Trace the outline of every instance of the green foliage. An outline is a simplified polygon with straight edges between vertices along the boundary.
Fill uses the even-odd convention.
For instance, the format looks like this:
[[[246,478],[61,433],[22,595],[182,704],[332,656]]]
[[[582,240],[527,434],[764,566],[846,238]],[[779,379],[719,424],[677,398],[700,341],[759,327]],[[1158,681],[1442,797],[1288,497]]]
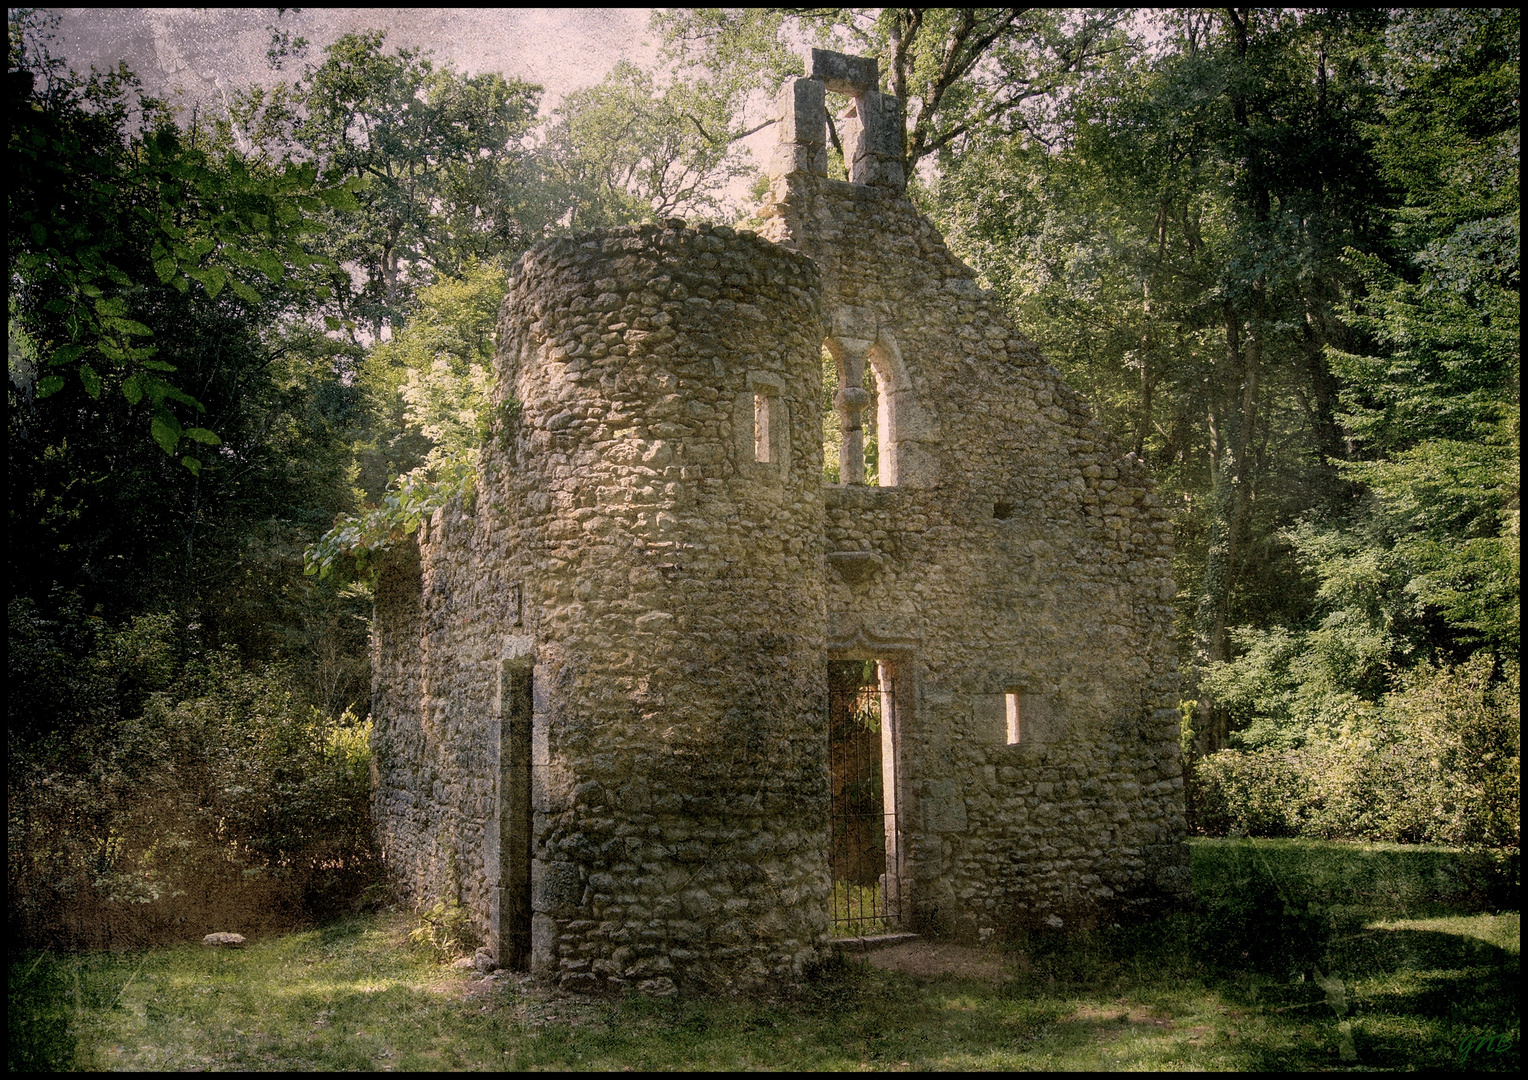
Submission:
[[[6,551],[13,595],[29,595],[47,609],[55,586],[74,593],[114,621],[142,612],[178,608],[185,623],[199,623],[210,642],[237,641],[250,657],[282,657],[309,669],[334,645],[364,657],[364,628],[355,629],[356,599],[304,588],[301,572],[302,547],[351,502],[346,469],[359,392],[341,380],[346,354],[331,339],[306,331],[262,331],[254,314],[166,290],[156,297],[150,317],[160,332],[160,350],[195,380],[223,441],[196,476],[165,457],[155,444],[135,437],[139,414],[120,395],[26,400],[13,389],[8,419],[11,478],[10,519],[12,532],[30,538]]]
[[[217,447],[222,439],[208,427],[183,425],[173,405],[205,415],[207,406],[184,389],[185,378],[159,347],[145,295],[164,285],[186,294],[196,282],[207,300],[216,301],[225,288],[242,303],[259,308],[270,283],[291,290],[304,282],[288,280],[287,268],[334,264],[311,253],[303,235],[314,230],[311,213],[337,197],[334,188],[316,185],[316,169],[293,162],[271,169],[252,168],[237,156],[207,152],[173,125],[163,104],[140,95],[137,80],[125,69],[85,78],[63,69],[37,42],[43,28],[32,13],[11,12],[8,220],[10,237],[8,269],[13,286],[11,319],[26,330],[37,351],[35,381],[27,381],[26,392],[45,399],[66,387],[61,368],[77,371],[84,394],[99,400],[104,390],[119,391],[130,405],[146,411],[151,438],[172,458],[186,442]],[[193,473],[201,471],[203,459],[186,453],[181,462]],[[47,82],[41,94],[31,92],[39,67]],[[142,114],[137,132],[127,129],[132,110]]]
[[[419,311],[390,341],[372,348],[364,364],[363,377],[373,410],[373,438],[358,446],[363,482],[368,489],[382,489],[373,506],[359,513],[343,514],[306,553],[306,573],[325,579],[343,566],[366,578],[375,570],[376,557],[417,530],[437,510],[458,498],[470,506],[475,495],[475,476],[480,449],[496,419],[503,431],[518,412],[512,397],[492,408],[494,328],[506,287],[504,273],[492,264],[472,263],[461,278],[444,280],[419,291]]]
[[[660,88],[653,75],[623,60],[597,85],[570,93],[556,110],[546,136],[545,163],[555,205],[565,210],[559,224],[575,231],[675,216],[709,216],[718,212],[720,192],[737,177],[750,173],[740,147],[728,134],[726,107],[704,87],[678,79]]]
[[[1388,31],[1394,54],[1381,123],[1374,127],[1379,164],[1407,197],[1391,214],[1401,253],[1391,260],[1354,254],[1368,293],[1352,302],[1346,316],[1374,349],[1332,351],[1333,366],[1345,377],[1344,418],[1361,450],[1361,459],[1343,464],[1344,474],[1374,493],[1374,512],[1384,528],[1383,557],[1421,617],[1433,621],[1432,643],[1461,656],[1481,647],[1517,657],[1520,647],[1520,428],[1520,254],[1517,87],[1520,16],[1516,11],[1400,13]]]
[[[805,74],[798,49],[802,42],[879,57],[884,91],[903,99],[907,118],[906,151],[910,175],[921,160],[942,151],[963,150],[978,136],[1046,123],[1049,103],[1065,94],[1079,76],[1120,46],[1124,11],[1114,9],[1080,12],[1040,9],[811,9],[712,8],[656,14],[652,23],[665,39],[668,57],[703,71],[705,90],[734,114],[744,114],[750,99],[773,94],[785,76]]]
[[[1506,12],[1236,12],[1171,11],[1155,16],[1155,41],[1133,41],[1076,84],[1048,125],[976,136],[945,157],[926,199],[949,236],[1125,445],[1151,463],[1177,516],[1180,623],[1195,630],[1188,671],[1204,712],[1195,725],[1200,747],[1293,748],[1370,719],[1407,669],[1439,654],[1454,664],[1482,649],[1513,659],[1519,651],[1518,425],[1517,14]]]
[[[1401,707],[1420,686],[1435,684],[1428,661],[1436,654],[1463,670],[1491,672],[1498,656],[1512,672],[1520,652],[1520,490],[1517,171],[1505,163],[1516,147],[1517,23],[1516,12],[1401,12],[1387,29],[1389,52],[1379,112],[1369,124],[1377,167],[1403,195],[1388,211],[1393,247],[1378,254],[1346,253],[1362,285],[1339,312],[1353,332],[1350,348],[1326,347],[1326,357],[1339,379],[1337,418],[1347,433],[1352,455],[1335,465],[1357,496],[1279,531],[1315,589],[1309,614],[1297,625],[1245,627],[1234,633],[1242,654],[1231,662],[1208,665],[1203,685],[1230,712],[1241,746],[1290,748],[1321,732],[1326,739]],[[1421,822],[1386,827],[1397,833],[1507,836],[1500,824],[1449,825]],[[1435,805],[1456,801],[1477,817],[1506,796],[1430,795]],[[1425,763],[1417,759],[1397,772],[1395,784],[1433,790]],[[1359,765],[1331,759],[1332,774],[1350,779]],[[1499,745],[1478,752],[1509,755],[1507,735]],[[1411,718],[1411,737],[1432,729]],[[1398,811],[1382,810],[1377,818],[1399,822]],[[1342,780],[1355,793],[1370,783]],[[1375,790],[1381,804],[1394,796]]]
[[[114,632],[99,620],[75,620],[71,627],[40,618],[33,604],[15,600],[10,607],[8,712],[11,716],[8,875],[13,930],[26,942],[126,946],[186,933],[184,926],[219,921],[245,925],[334,909],[369,884],[377,871],[370,830],[370,725],[347,713],[335,720],[301,701],[282,670],[244,671],[231,650],[180,663],[174,626],[165,616],[143,616]]]
[[[838,879],[833,884],[833,892],[830,901],[830,910],[835,922],[833,932],[837,937],[856,937],[898,932],[899,928],[894,919],[876,913],[886,911],[885,891],[877,884],[862,885]],[[879,797],[879,790],[874,794]]]
[[[471,911],[461,904],[462,883],[460,863],[456,849],[452,847],[445,852],[446,880],[441,883],[442,897],[433,904],[421,907],[418,913],[418,924],[410,931],[408,938],[413,945],[429,952],[439,961],[445,962],[472,951],[481,941]]]
[[[1280,729],[1250,751],[1224,750],[1199,760],[1193,772],[1191,801],[1197,830],[1210,835],[1283,836],[1469,844],[1512,849],[1520,845],[1520,675],[1514,662],[1495,678],[1491,658],[1481,653],[1455,668],[1416,667],[1399,676],[1397,689],[1366,709],[1356,709],[1339,725],[1332,722],[1336,709],[1321,713],[1330,728],[1305,728],[1305,739],[1295,747],[1279,740]]]
[[[361,488],[370,499],[380,494],[394,478],[422,467],[432,470],[475,454],[487,435],[498,312],[507,288],[504,271],[492,263],[468,263],[459,278],[446,278],[420,291],[416,311],[389,341],[373,346],[362,363],[361,376],[371,414],[370,440],[358,446]]]
[[[343,35],[293,82],[236,93],[227,121],[227,138],[248,140],[266,158],[303,160],[337,190],[350,193],[325,211],[322,241],[330,257],[361,269],[365,281],[357,287],[343,274],[333,281],[343,318],[358,321],[380,336],[382,326],[399,327],[414,304],[416,291],[441,276],[457,276],[474,260],[508,260],[540,237],[549,211],[536,180],[537,166],[524,145],[534,125],[541,87],[495,74],[465,75],[448,64],[438,66],[415,49],[384,50],[385,31]]]
[[[381,555],[415,532],[436,512],[456,499],[470,499],[474,489],[474,461],[460,460],[440,468],[438,479],[430,480],[420,470],[400,476],[382,498],[381,505],[358,515],[341,515],[331,529],[306,549],[306,573],[326,579],[338,569],[353,567],[356,576],[365,579],[374,574]]]
[[[842,435],[834,403],[838,388],[837,364],[829,350],[824,346],[821,350],[821,363],[823,388],[821,406],[821,418],[823,434],[823,483],[840,483]]]
[[[346,374],[356,350],[310,326],[332,266],[310,254],[315,207],[346,200],[300,162],[253,163],[200,127],[177,129],[164,109],[140,96],[128,71],[83,78],[48,56],[26,14],[13,12],[11,130],[18,175],[7,193],[14,233],[25,218],[27,240],[12,243],[8,412],[11,532],[28,540],[6,549],[12,597],[30,597],[43,620],[86,626],[68,599],[117,627],[146,612],[169,618],[206,648],[235,643],[249,659],[286,660],[306,699],[337,715],[366,692],[364,597],[305,586],[301,573],[302,545],[349,505],[347,458],[359,395]],[[74,347],[87,392],[44,392],[58,351]],[[107,357],[88,336],[115,329],[146,348],[151,333],[153,355]],[[63,726],[87,720],[85,714],[42,693],[37,710]],[[62,667],[86,663],[73,641],[58,643]]]

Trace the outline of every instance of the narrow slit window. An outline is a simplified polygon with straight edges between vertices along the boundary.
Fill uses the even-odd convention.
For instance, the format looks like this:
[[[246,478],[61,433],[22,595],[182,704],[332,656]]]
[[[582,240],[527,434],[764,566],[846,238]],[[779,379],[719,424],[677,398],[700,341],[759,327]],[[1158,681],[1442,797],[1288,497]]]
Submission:
[[[762,393],[754,393],[754,443],[755,461],[768,464],[774,460],[771,450],[771,405],[769,396]]]
[[[1007,730],[1007,744],[1012,745],[1020,744],[1022,735],[1022,718],[1020,698],[1020,693],[1016,691],[1010,691],[1005,694]]]

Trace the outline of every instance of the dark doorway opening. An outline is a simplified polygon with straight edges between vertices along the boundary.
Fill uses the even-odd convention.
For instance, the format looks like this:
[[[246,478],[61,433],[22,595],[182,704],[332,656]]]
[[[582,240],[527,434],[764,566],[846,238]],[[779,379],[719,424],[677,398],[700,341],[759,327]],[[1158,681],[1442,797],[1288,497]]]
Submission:
[[[830,859],[833,928],[836,936],[862,936],[895,931],[901,927],[901,862],[896,810],[896,681],[894,664],[874,660],[833,660],[829,661]]]
[[[499,748],[499,880],[496,892],[498,910],[494,921],[497,929],[496,958],[502,966],[525,970],[529,967],[531,940],[531,854],[532,832],[531,789],[532,669],[505,665],[501,675]]]

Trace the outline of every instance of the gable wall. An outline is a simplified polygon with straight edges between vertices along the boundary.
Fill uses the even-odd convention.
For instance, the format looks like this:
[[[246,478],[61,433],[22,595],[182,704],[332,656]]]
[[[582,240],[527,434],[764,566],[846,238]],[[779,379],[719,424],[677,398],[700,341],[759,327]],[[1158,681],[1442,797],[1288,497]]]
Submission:
[[[873,552],[847,575],[828,571],[829,641],[911,656],[916,691],[902,720],[900,759],[906,884],[917,928],[975,937],[1049,919],[1092,919],[1102,910],[1180,896],[1187,889],[1175,663],[1171,643],[1170,524],[1143,466],[1117,452],[1081,400],[992,304],[900,190],[833,181],[798,170],[775,179],[764,235],[811,258],[823,271],[825,311],[834,349],[868,341],[886,391],[897,388],[897,487],[831,486],[826,491],[826,552]],[[1004,694],[1021,689],[1030,739],[1009,747]]]

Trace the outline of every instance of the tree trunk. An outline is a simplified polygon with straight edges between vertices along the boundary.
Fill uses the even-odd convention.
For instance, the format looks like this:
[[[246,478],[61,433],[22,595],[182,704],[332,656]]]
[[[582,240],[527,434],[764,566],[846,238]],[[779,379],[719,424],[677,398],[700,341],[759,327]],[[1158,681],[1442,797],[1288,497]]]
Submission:
[[[1241,317],[1229,299],[1224,304],[1226,346],[1219,393],[1212,395],[1209,420],[1211,440],[1211,504],[1204,576],[1196,616],[1196,662],[1201,667],[1230,660],[1229,621],[1251,514],[1252,464],[1251,441],[1256,429],[1262,358],[1262,331],[1255,318],[1244,336]],[[1227,746],[1228,723],[1225,711],[1204,692],[1199,693],[1200,740],[1205,752],[1214,752]],[[1261,290],[1254,285],[1254,310],[1260,313]]]
[[[1153,385],[1150,373],[1150,357],[1154,349],[1154,339],[1151,304],[1151,284],[1148,278],[1143,284],[1143,304],[1144,326],[1140,348],[1139,409],[1133,443],[1133,451],[1139,459],[1143,454],[1146,435],[1150,431],[1152,422],[1152,401]]]
[[[1253,464],[1250,449],[1256,427],[1260,396],[1265,312],[1265,282],[1253,279],[1247,301],[1246,334],[1243,330],[1244,316],[1229,297],[1222,302],[1226,337],[1225,356],[1210,403],[1211,465],[1211,506],[1204,577],[1195,622],[1196,665],[1201,667],[1230,660],[1229,621],[1251,515]],[[1262,165],[1260,149],[1248,139],[1245,173],[1252,220],[1264,224],[1270,216],[1270,194]],[[1206,753],[1225,748],[1228,738],[1228,718],[1225,710],[1201,690],[1199,694],[1200,732],[1196,737]],[[1248,54],[1250,9],[1227,8],[1236,56],[1244,62]],[[1235,125],[1251,134],[1246,96],[1238,90],[1231,99]]]

